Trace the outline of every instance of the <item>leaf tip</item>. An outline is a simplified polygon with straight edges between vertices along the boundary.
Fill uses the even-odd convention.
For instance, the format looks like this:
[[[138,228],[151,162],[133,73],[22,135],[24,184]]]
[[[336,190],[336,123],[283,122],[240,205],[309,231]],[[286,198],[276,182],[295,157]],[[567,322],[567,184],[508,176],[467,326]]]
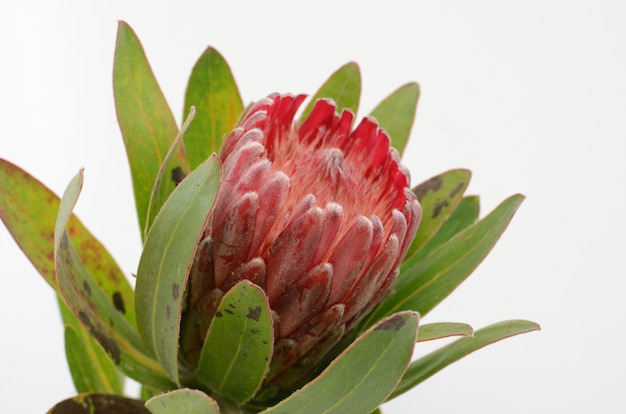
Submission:
[[[344,70],[349,70],[355,73],[356,77],[360,82],[361,78],[361,72],[360,67],[358,63],[354,61],[350,61],[338,69],[335,73],[340,72]]]
[[[223,55],[214,47],[209,45],[206,49],[205,52],[205,54],[211,54],[219,57],[223,59]]]
[[[419,95],[421,91],[419,83],[415,82],[416,81],[412,81],[405,84],[398,89],[400,89],[406,90],[404,91],[409,91],[415,94],[419,97]]]
[[[542,330],[541,325],[535,322],[529,321],[529,322],[531,325],[531,331],[540,331]]]
[[[118,19],[117,32],[118,40],[122,33],[126,31],[131,31],[132,33],[132,29],[130,25],[125,21],[120,19],[119,21]]]

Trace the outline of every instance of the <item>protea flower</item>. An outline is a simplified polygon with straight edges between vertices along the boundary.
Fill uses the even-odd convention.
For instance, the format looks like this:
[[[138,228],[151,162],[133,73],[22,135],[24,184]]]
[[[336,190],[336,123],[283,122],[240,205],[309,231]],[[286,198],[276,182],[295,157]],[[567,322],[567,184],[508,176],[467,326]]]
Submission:
[[[410,190],[409,172],[400,164],[397,151],[390,147],[390,139],[372,118],[366,118],[351,132],[354,115],[349,109],[338,114],[332,100],[318,100],[310,114],[299,126],[293,119],[305,96],[273,95],[256,103],[238,127],[228,135],[219,154],[223,167],[223,180],[192,269],[187,313],[184,318],[183,349],[189,362],[196,360],[209,322],[222,295],[241,279],[247,279],[264,289],[269,301],[275,327],[275,349],[267,382],[277,381],[294,362],[311,364],[322,356],[357,322],[383,298],[398,274],[398,268],[418,228],[422,211],[415,195]]]

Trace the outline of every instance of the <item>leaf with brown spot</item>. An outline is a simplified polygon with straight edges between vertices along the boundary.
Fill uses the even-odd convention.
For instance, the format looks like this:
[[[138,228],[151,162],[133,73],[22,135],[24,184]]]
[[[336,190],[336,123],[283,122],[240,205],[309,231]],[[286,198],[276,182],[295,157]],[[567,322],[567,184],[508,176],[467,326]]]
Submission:
[[[218,307],[215,317],[211,323],[201,353],[197,371],[198,380],[205,386],[241,404],[252,398],[260,387],[269,369],[269,363],[273,350],[273,329],[269,306],[264,292],[257,286],[246,280],[243,280],[230,289],[223,297]],[[223,314],[218,318],[217,313]]]
[[[178,355],[180,324],[184,295],[184,291],[192,261],[220,182],[220,166],[216,157],[211,157],[187,176],[174,190],[157,215],[146,240],[137,271],[136,296],[136,309],[140,334],[150,351],[158,360],[172,382],[178,383]]]
[[[60,200],[56,195],[39,181],[17,166],[0,158],[0,217],[19,246],[49,285],[59,293],[54,267],[54,230]],[[70,238],[80,253],[85,266],[99,287],[112,299],[116,293],[126,305],[124,317],[132,326],[136,326],[134,306],[134,293],[128,281],[115,261],[105,248],[84,226],[76,216],[72,215],[69,220],[68,231]]]
[[[419,312],[423,317],[446,297],[467,278],[491,250],[507,227],[524,197],[517,193],[504,201],[484,218],[456,234],[425,257],[413,257],[403,263],[400,270],[400,274],[393,286],[394,293],[387,297],[369,317],[364,326],[371,324],[380,319],[400,311],[409,310]]]
[[[455,169],[440,174],[416,186],[413,191],[417,196],[423,211],[422,218],[416,236],[407,252],[404,260],[405,262],[417,253],[434,235],[440,227],[452,213],[462,198],[463,194],[469,183],[471,176],[470,170],[460,169]]]
[[[65,343],[65,351],[73,381],[78,392],[102,392],[119,395],[123,395],[123,390],[119,381],[114,382],[108,381],[109,378],[113,379],[117,379],[117,371],[105,352],[97,345],[93,346],[88,342],[93,340],[86,331],[79,332],[74,328],[70,326],[66,326],[64,335]],[[82,352],[88,348],[93,354]]]
[[[65,351],[69,369],[77,392],[82,393],[92,392],[122,395],[123,391],[124,378],[119,372],[111,359],[102,348],[75,317],[60,297],[58,302],[65,327]]]
[[[446,242],[455,235],[466,228],[475,223],[478,219],[480,211],[479,200],[479,196],[467,196],[462,199],[452,213],[436,232],[415,255],[411,257],[411,261],[418,261],[425,257],[438,247]]]
[[[139,382],[163,389],[172,387],[159,364],[151,358],[136,330],[115,307],[106,293],[96,283],[86,267],[82,263],[78,253],[68,235],[67,226],[71,213],[81,189],[83,179],[81,170],[69,184],[60,203],[54,234],[54,259],[60,292],[65,302],[74,315],[106,352],[122,372]]]
[[[417,334],[419,315],[409,311],[395,314],[381,321],[365,332],[349,346],[317,377],[276,405],[261,412],[260,414],[318,414],[370,413],[386,400],[400,381],[410,361]]]
[[[183,138],[195,114],[195,108],[192,107],[189,115],[175,138],[163,160],[155,180],[149,200],[148,204],[146,221],[144,231],[143,239],[146,240],[153,222],[175,187],[183,180],[189,171],[188,165],[184,164],[185,170],[181,167],[181,163],[177,155],[184,150],[183,143]],[[172,172],[168,177],[167,171]]]

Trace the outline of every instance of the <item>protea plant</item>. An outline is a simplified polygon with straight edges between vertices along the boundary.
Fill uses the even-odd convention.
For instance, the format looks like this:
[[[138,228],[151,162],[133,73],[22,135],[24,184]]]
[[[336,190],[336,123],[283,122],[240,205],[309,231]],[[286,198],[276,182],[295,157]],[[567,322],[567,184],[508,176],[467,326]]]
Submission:
[[[502,322],[474,332],[469,325],[457,323],[417,323],[473,271],[504,231],[523,197],[515,194],[479,221],[477,196],[464,196],[470,177],[468,170],[450,170],[412,188],[408,171],[400,161],[413,122],[419,90],[413,82],[398,89],[359,122],[355,122],[360,92],[359,66],[349,62],[332,75],[299,114],[305,95],[272,94],[245,109],[227,63],[214,49],[207,49],[192,71],[185,99],[189,114],[179,131],[133,31],[123,21],[119,27],[114,69],[114,89],[119,122],[127,149],[144,249],[138,265],[135,291],[109,254],[72,213],[83,182],[81,171],[72,181],[60,200],[44,185],[8,161],[0,160],[0,216],[22,249],[59,296],[68,362],[79,395],[53,406],[51,413],[321,413],[370,413],[463,356],[500,339],[538,329],[536,323],[520,320]],[[428,354],[412,359],[416,343],[451,336],[464,337]],[[123,376],[131,377],[143,385],[141,396],[124,397]]]
[[[353,113],[347,109],[338,115],[334,103],[319,99],[309,115],[299,127],[292,119],[305,96],[282,96],[274,95],[255,104],[242,122],[225,140],[219,155],[222,165],[222,181],[191,271],[187,318],[190,333],[184,342],[185,354],[196,360],[219,302],[224,294],[241,280],[251,281],[265,292],[271,310],[275,342],[271,367],[265,382],[276,382],[290,366],[313,350],[312,365],[382,299],[395,279],[399,265],[415,235],[421,216],[421,208],[414,193],[410,191],[408,173],[401,167],[397,153],[390,145],[389,136],[371,119],[364,119],[352,133]]]

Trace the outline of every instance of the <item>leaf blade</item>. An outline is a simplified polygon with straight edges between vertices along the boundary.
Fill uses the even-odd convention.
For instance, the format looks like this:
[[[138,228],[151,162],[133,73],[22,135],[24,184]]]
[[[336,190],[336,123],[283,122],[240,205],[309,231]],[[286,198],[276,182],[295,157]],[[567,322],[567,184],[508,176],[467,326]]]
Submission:
[[[261,385],[268,370],[273,348],[273,332],[269,306],[266,296],[260,288],[245,280],[236,285],[224,295],[211,324],[201,353],[196,376],[204,385],[228,397],[241,404],[252,398]]]
[[[0,217],[19,246],[33,265],[51,287],[60,295],[55,273],[54,244],[54,234],[60,199],[42,183],[19,167],[4,159],[0,159]],[[118,265],[108,251],[89,231],[76,216],[72,214],[67,226],[72,241],[81,253],[81,257],[87,270],[92,274],[97,284],[106,294],[109,299],[124,316],[128,323],[136,327],[134,304],[134,291]]]
[[[397,279],[394,285],[395,293],[389,296],[368,318],[368,323],[402,310],[413,310],[424,316],[435,306],[451,293],[480,263],[493,247],[509,223],[524,197],[519,193],[508,198],[483,219],[457,234],[426,257],[418,261],[412,258],[404,263],[401,269],[401,275]]]
[[[131,171],[136,206],[142,238],[145,231],[149,200],[158,172],[178,130],[174,117],[156,80],[139,39],[129,25],[120,20],[118,27],[113,74],[114,95],[117,117],[124,141]],[[184,151],[179,151],[174,158],[171,170],[178,168],[186,172],[190,169]],[[169,187],[174,188],[174,182],[169,182]]]
[[[469,338],[462,338],[454,342],[428,354],[411,363],[402,380],[389,399],[392,399],[404,393],[438,372],[447,366],[470,354],[475,351],[488,345],[513,336],[534,331],[540,330],[539,325],[533,322],[521,320],[511,320],[497,323],[481,329],[475,332],[473,337]]]
[[[185,286],[195,250],[199,241],[216,194],[220,178],[220,166],[216,157],[211,157],[192,172],[174,190],[156,218],[147,239],[138,267],[136,289],[136,309],[139,331],[145,342],[157,358],[172,381],[178,384],[178,341]]]
[[[423,342],[453,336],[461,336],[472,337],[474,332],[470,325],[463,323],[444,322],[442,323],[433,323],[420,326],[418,333],[417,342]]]
[[[173,142],[166,155],[156,177],[149,200],[147,210],[147,215],[143,238],[145,240],[155,219],[163,205],[167,200],[169,196],[176,186],[185,178],[188,172],[177,166],[176,155],[183,147],[183,138],[195,114],[195,108],[191,107],[189,115]],[[165,176],[168,171],[170,172],[170,178],[174,183],[174,188],[169,185],[170,183]]]
[[[396,148],[401,157],[408,142],[412,126],[414,122],[420,92],[419,85],[413,82],[402,86],[393,92],[380,103],[369,115],[373,117],[378,121],[379,125],[386,130],[391,140],[391,145]]]
[[[166,379],[160,366],[148,356],[140,337],[135,328],[126,321],[123,316],[93,279],[85,267],[68,235],[67,227],[70,216],[81,189],[83,179],[81,170],[74,178],[68,186],[61,200],[54,233],[54,258],[59,290],[65,302],[74,315],[106,352],[115,363],[124,373],[140,382],[165,390],[172,384]]]
[[[318,90],[311,99],[304,111],[300,119],[300,123],[308,117],[318,99],[327,98],[333,99],[337,106],[335,111],[340,112],[344,109],[351,109],[355,114],[358,112],[361,90],[361,76],[359,66],[354,62],[349,62],[341,67],[330,76]]]
[[[417,253],[434,235],[437,231],[453,212],[461,200],[471,178],[471,171],[463,169],[457,169],[448,171],[433,177],[418,185],[412,190],[416,195],[422,207],[422,219],[416,235],[405,257],[405,261]]]
[[[439,228],[435,233],[410,259],[418,261],[427,256],[438,247],[442,245],[455,235],[470,226],[477,222],[480,209],[478,196],[468,196],[462,198],[452,213]]]
[[[200,391],[193,389],[184,388],[165,393],[152,398],[145,403],[145,407],[153,414],[176,414],[180,413],[191,414],[219,414],[220,410],[216,402],[207,395]]]
[[[65,350],[68,364],[76,390],[80,393],[89,392],[96,392],[108,394],[123,395],[122,384],[118,381],[114,382],[110,380],[117,377],[114,369],[114,365],[109,363],[108,357],[97,347],[91,345],[92,338],[87,337],[88,341],[72,325],[66,325],[64,337],[65,341]]]
[[[402,312],[391,316],[380,322],[363,334],[334,360],[321,375],[280,403],[262,412],[262,414],[274,414],[285,413],[296,414],[343,413],[368,414],[377,408],[395,388],[409,363],[417,333],[418,315],[413,312]],[[369,364],[362,361],[374,360]]]
[[[74,316],[60,297],[59,304],[63,321],[65,325],[65,352],[68,365],[77,393],[98,393],[122,395],[124,379],[119,373],[115,365],[100,346]]]
[[[184,142],[191,170],[208,158],[213,153],[218,153],[225,135],[229,133],[235,126],[243,110],[243,103],[241,97],[230,68],[226,61],[218,51],[209,46],[195,64],[188,82],[185,94],[184,115],[187,116],[190,107],[196,107],[196,119],[185,134]]]

